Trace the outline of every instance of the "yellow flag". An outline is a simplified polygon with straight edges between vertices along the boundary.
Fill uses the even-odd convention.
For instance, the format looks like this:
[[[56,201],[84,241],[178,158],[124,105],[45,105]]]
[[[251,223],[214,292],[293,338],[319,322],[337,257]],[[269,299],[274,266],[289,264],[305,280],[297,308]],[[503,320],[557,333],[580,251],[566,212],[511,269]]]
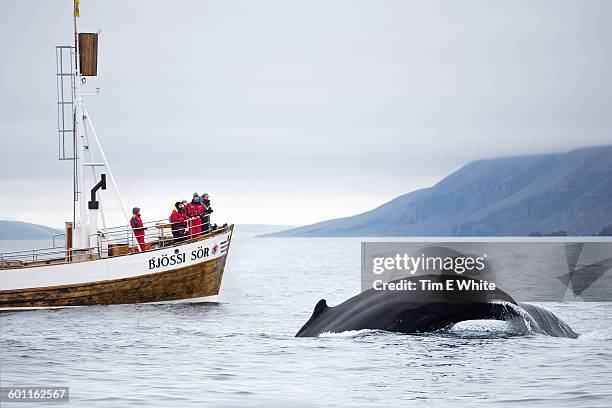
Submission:
[[[76,17],[80,17],[79,8],[79,6],[80,0],[74,0],[74,16]]]

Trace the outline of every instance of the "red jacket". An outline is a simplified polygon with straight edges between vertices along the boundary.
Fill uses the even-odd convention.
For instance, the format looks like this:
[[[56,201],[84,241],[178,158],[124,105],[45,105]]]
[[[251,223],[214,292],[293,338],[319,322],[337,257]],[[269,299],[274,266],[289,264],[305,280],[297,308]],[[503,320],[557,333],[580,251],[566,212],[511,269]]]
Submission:
[[[174,209],[169,219],[170,223],[171,223],[172,229],[179,229],[184,228],[185,224],[185,222],[184,213],[182,213]]]
[[[143,223],[141,219],[140,215],[133,215],[133,216],[130,221],[130,226],[134,229],[134,233],[137,237],[140,236],[144,236],[145,232],[144,233]]]
[[[190,217],[197,217],[204,214],[204,210],[205,208],[202,204],[198,203],[194,203],[192,201],[187,207],[187,212]]]
[[[143,227],[143,223],[139,214],[134,214],[130,221],[131,228],[133,228],[134,234],[141,250],[143,251],[147,249],[145,242],[145,228]]]

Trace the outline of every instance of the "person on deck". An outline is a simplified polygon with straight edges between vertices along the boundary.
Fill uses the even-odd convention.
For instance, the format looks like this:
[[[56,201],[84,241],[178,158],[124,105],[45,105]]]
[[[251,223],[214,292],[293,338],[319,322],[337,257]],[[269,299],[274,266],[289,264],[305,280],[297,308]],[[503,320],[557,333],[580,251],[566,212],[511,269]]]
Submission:
[[[141,219],[140,208],[134,206],[133,211],[133,215],[130,221],[130,225],[132,228],[137,241],[141,251],[146,250],[145,237],[145,228]]]
[[[189,204],[190,203],[186,200],[182,200],[181,202],[182,206],[180,210],[182,217],[183,215],[183,219],[185,222],[185,229],[184,236],[185,238],[189,236],[191,232],[190,231],[191,225],[190,216],[188,215],[187,208]]]
[[[201,217],[204,212],[204,206],[200,202],[200,198],[198,194],[194,192],[192,201],[187,208],[187,215],[189,216],[191,223],[190,233],[190,237],[199,236],[202,232],[202,221]]]
[[[208,232],[210,229],[211,224],[210,223],[210,215],[213,211],[210,200],[209,196],[207,193],[203,193],[201,197],[201,202],[204,207],[204,213],[202,217],[202,222],[203,224],[202,228],[204,232]]]
[[[185,212],[183,207],[183,203],[179,202],[176,202],[173,210],[169,218],[171,225],[172,233],[176,243],[178,241],[184,239],[186,223],[184,216]]]

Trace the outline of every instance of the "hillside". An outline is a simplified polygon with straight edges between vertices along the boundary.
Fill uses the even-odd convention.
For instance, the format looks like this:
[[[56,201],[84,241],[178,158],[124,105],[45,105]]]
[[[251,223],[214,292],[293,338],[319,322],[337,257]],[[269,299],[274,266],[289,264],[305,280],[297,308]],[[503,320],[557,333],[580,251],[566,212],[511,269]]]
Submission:
[[[60,232],[52,228],[36,224],[18,221],[0,220],[0,240],[21,240],[50,239],[52,235]]]
[[[267,235],[281,237],[326,236],[525,236],[535,232],[567,231],[568,235],[591,235],[612,222],[612,146],[577,149],[566,153],[522,156],[480,160],[467,164],[432,187],[411,192],[396,198],[370,211],[355,216],[331,220]]]

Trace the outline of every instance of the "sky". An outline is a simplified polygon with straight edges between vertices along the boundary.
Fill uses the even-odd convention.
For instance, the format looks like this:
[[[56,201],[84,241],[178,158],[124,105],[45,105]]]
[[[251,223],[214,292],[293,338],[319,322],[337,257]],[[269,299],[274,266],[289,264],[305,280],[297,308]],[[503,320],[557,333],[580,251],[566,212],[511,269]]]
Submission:
[[[81,0],[79,31],[99,31],[98,77],[89,79],[90,92],[100,87],[100,93],[86,101],[127,207],[140,206],[145,220],[167,218],[172,204],[197,192],[212,195],[215,222],[255,223],[299,225],[363,212],[408,191],[428,187],[471,160],[512,155],[555,152],[612,142],[612,46],[612,2],[607,0],[429,1],[194,1]],[[1,98],[0,105],[0,217],[58,226],[71,218],[72,178],[70,162],[58,162],[55,67],[55,46],[69,44],[72,38],[72,0],[0,1]],[[109,224],[123,223],[111,190],[101,193]]]

